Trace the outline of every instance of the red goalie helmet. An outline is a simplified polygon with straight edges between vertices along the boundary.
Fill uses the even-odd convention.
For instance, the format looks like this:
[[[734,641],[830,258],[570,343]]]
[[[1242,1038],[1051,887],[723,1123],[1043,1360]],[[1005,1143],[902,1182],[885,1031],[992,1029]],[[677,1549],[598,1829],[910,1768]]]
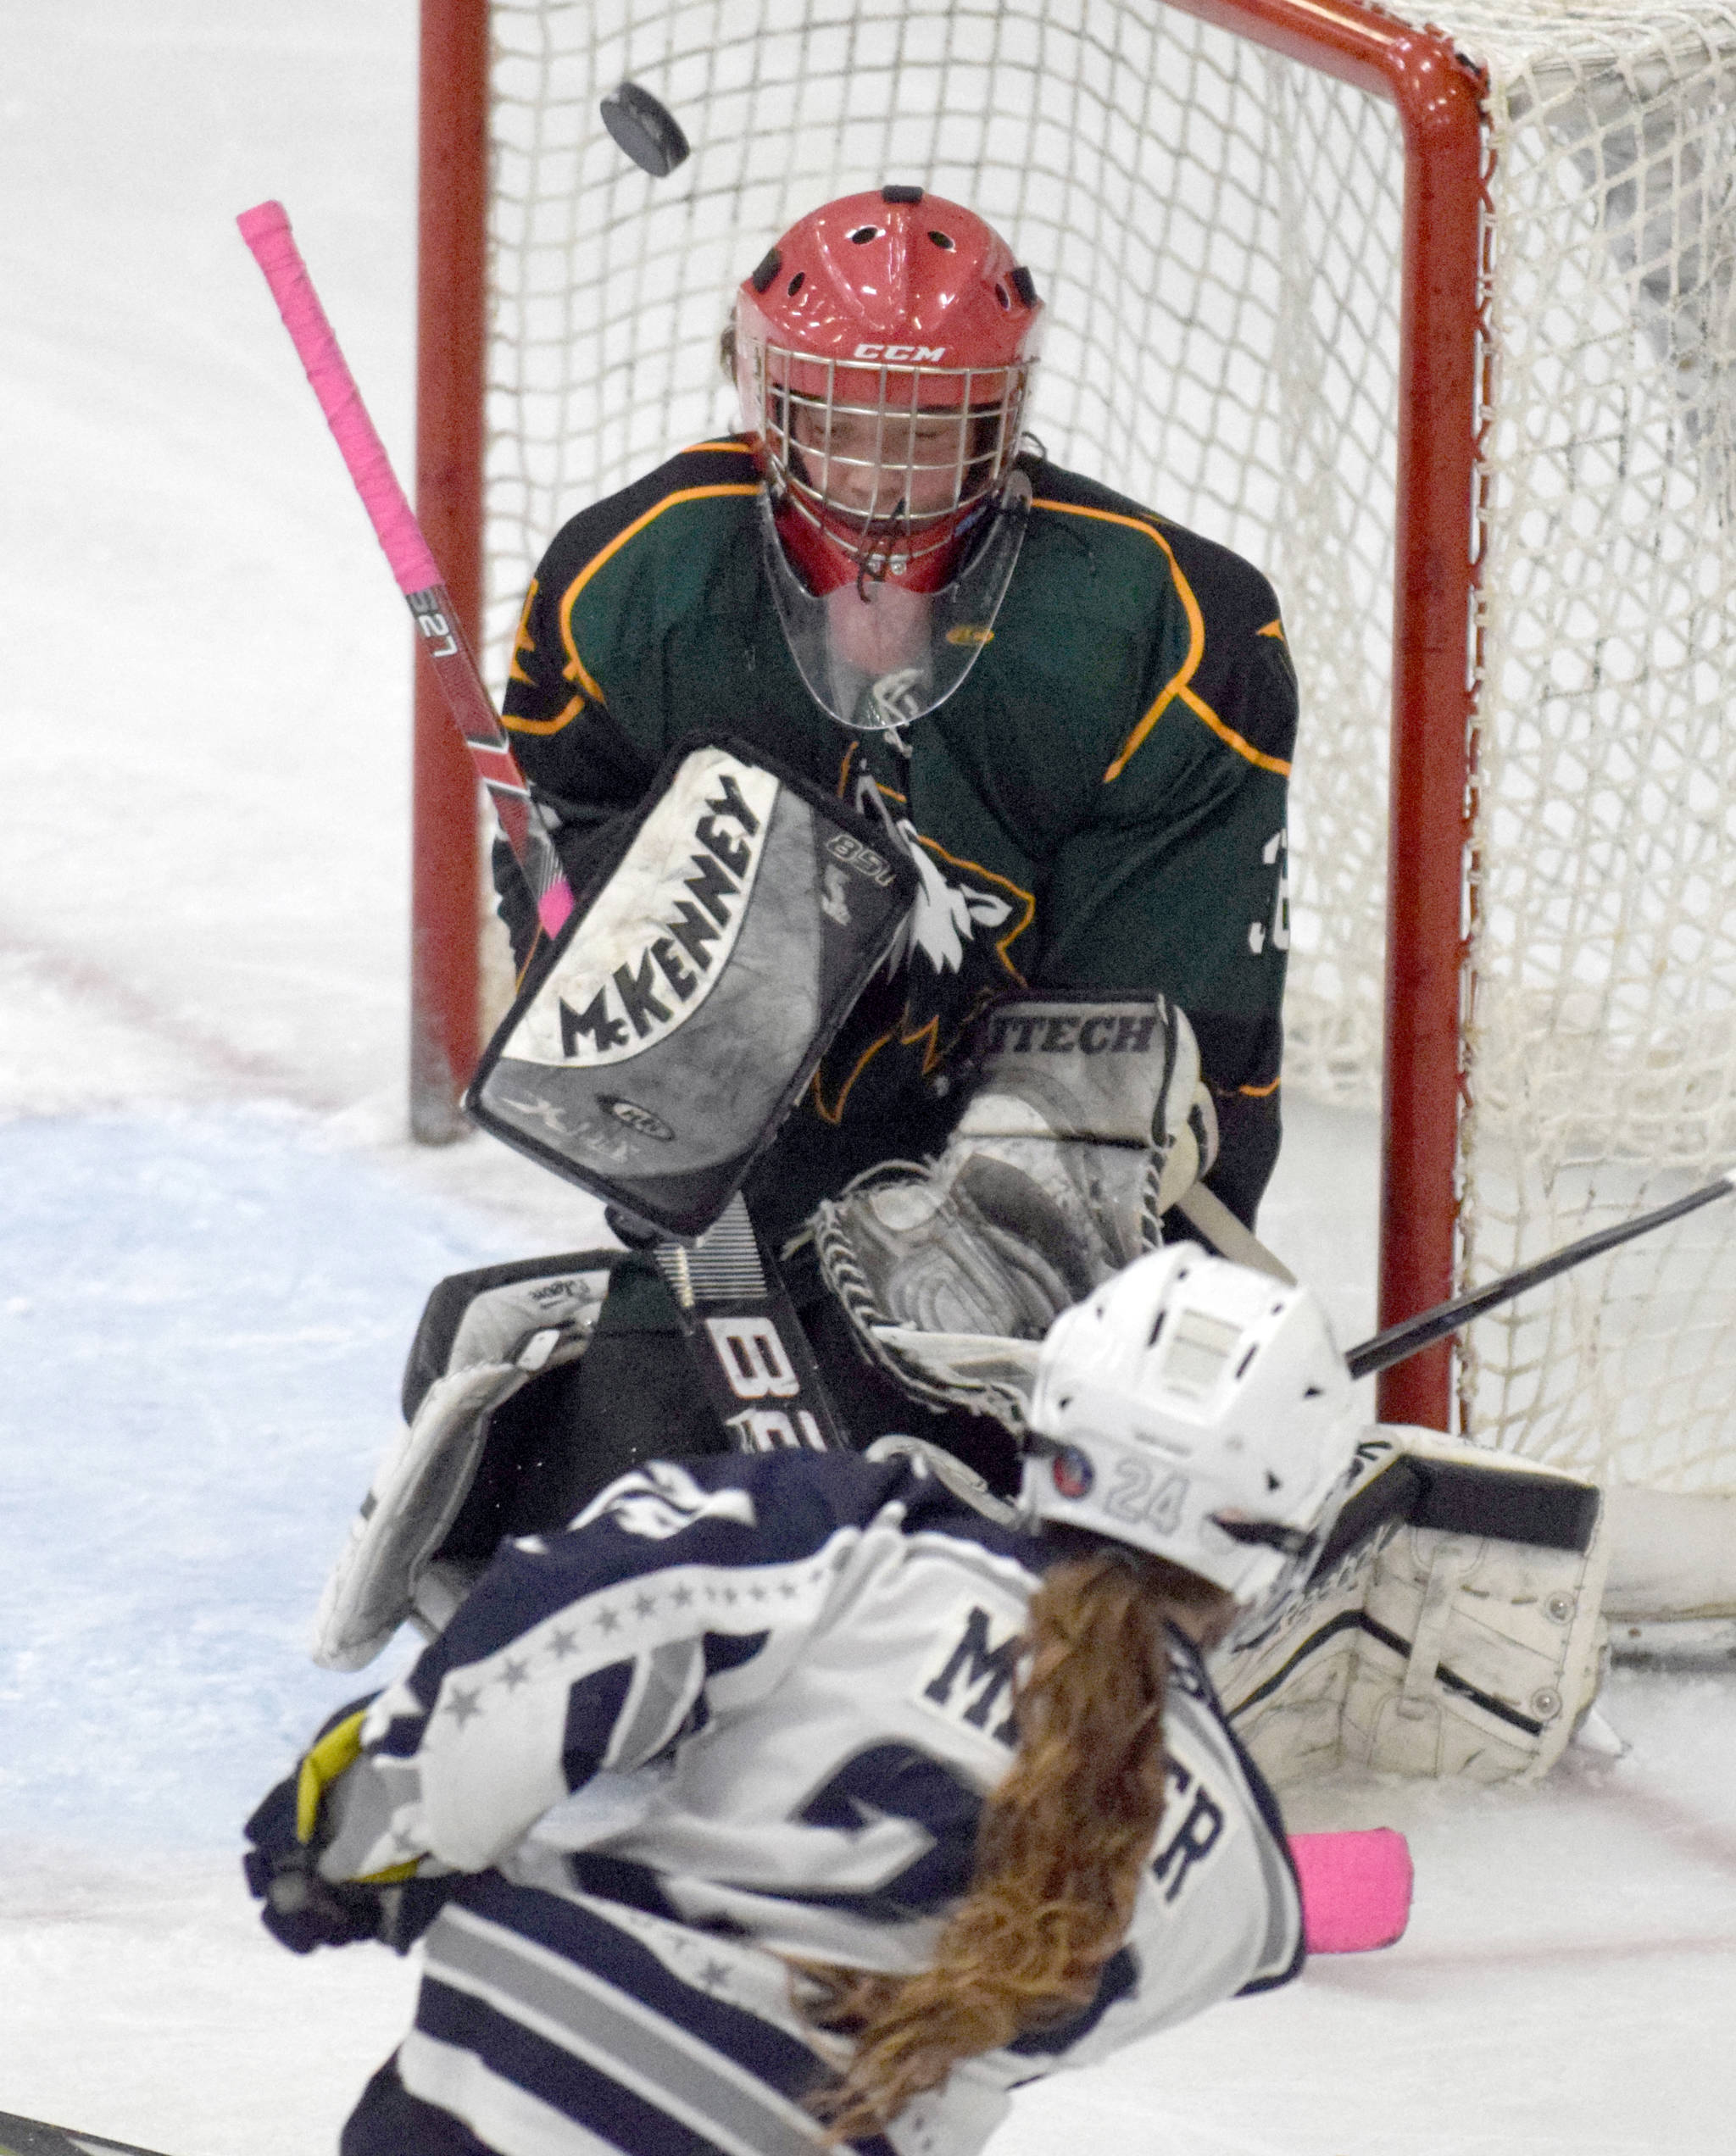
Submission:
[[[799,220],[739,287],[735,319],[736,366],[745,424],[760,451],[784,547],[816,596],[867,579],[924,593],[948,583],[980,514],[999,496],[1014,458],[1043,312],[1032,279],[999,236],[972,212],[912,186],[891,186],[835,201]]]

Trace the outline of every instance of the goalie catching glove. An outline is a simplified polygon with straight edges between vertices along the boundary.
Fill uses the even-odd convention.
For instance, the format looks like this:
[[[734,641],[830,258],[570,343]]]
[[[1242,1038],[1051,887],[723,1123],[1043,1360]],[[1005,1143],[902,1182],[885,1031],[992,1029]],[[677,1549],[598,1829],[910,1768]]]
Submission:
[[[867,1356],[918,1397],[957,1405],[960,1397],[898,1347],[900,1330],[1038,1341],[1057,1316],[1160,1240],[1160,1218],[1210,1167],[1216,1152],[1216,1125],[1185,1014],[1162,997],[1113,1000],[1058,994],[1003,1001],[981,1023],[972,1099],[943,1154],[933,1164],[882,1163],[816,1210],[813,1231],[821,1271]]]

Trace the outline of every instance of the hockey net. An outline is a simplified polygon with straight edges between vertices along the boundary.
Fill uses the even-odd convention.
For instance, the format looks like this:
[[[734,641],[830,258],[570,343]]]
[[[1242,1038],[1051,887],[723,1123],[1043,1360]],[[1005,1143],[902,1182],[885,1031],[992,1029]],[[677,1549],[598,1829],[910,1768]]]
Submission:
[[[1049,335],[1032,425],[1053,456],[1245,553],[1277,586],[1304,691],[1294,791],[1287,1085],[1332,1102],[1377,1105],[1381,1086],[1404,144],[1391,103],[1208,21],[1204,0],[494,0],[487,627],[496,679],[539,550],[566,515],[735,420],[715,352],[733,284],[795,215],[835,194],[897,179],[969,203],[1008,234],[1049,304]],[[1692,1187],[1736,1159],[1736,764],[1726,719],[1736,564],[1736,6],[1713,0],[1450,0],[1428,15],[1484,73],[1489,262],[1477,506],[1433,538],[1447,564],[1482,554],[1464,644],[1475,703],[1466,886],[1456,1268],[1469,1285]],[[1736,1209],[1712,1208],[1477,1325],[1456,1361],[1459,1419],[1480,1439],[1666,1492],[1736,1492]],[[674,109],[694,144],[691,161],[660,182],[628,165],[599,125],[598,97],[628,77]],[[1288,12],[1358,14],[1348,0]]]

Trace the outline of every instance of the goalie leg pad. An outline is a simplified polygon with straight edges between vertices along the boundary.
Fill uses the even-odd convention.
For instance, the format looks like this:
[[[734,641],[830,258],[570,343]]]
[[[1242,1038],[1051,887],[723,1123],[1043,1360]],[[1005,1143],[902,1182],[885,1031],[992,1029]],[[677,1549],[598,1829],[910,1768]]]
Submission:
[[[1366,1450],[1360,1484],[1344,1509],[1371,1523],[1363,1537],[1331,1554],[1305,1589],[1254,1637],[1231,1635],[1214,1668],[1232,1724],[1274,1786],[1285,1789],[1344,1767],[1490,1783],[1539,1779],[1557,1759],[1598,1689],[1604,1640],[1599,1610],[1609,1550],[1594,1490],[1564,1474],[1417,1429],[1386,1429]],[[1428,1479],[1435,1466],[1449,1470],[1449,1503],[1485,1528],[1478,1535],[1416,1523],[1444,1509]],[[1553,1547],[1488,1531],[1503,1514],[1504,1484],[1513,1501],[1505,1509],[1522,1532],[1555,1531],[1555,1522],[1583,1522]],[[1367,1503],[1388,1475],[1412,1496],[1397,1512]],[[1561,1485],[1561,1503],[1549,1503],[1549,1484]]]
[[[416,1620],[431,1635],[441,1630],[476,1574],[436,1563],[436,1556],[477,1476],[494,1411],[534,1376],[578,1359],[590,1339],[615,1253],[586,1253],[482,1270],[445,1280],[431,1295],[411,1351],[404,1383],[406,1426],[388,1446],[321,1597],[310,1646],[314,1659],[326,1668],[361,1669],[385,1648],[401,1623]]]

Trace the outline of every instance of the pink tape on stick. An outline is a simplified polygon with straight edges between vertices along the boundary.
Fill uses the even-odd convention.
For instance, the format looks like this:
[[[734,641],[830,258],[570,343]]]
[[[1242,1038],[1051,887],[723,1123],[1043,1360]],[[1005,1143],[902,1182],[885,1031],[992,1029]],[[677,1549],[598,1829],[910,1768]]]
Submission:
[[[436,562],[390,465],[294,242],[286,211],[274,200],[239,214],[236,225],[265,277],[389,564],[409,603],[425,651],[526,879],[544,929],[553,936],[570,916],[574,902],[558,856],[534,809],[527,786],[463,634]]]
[[[1408,1923],[1413,1883],[1412,1863],[1405,1837],[1393,1829],[1291,1835],[1288,1844],[1301,1887],[1305,1941],[1310,1953],[1325,1954],[1366,1952],[1390,1945],[1401,1937]]]
[[[281,203],[270,200],[237,216],[237,225],[265,278],[401,591],[417,593],[442,583],[441,575],[395,475],[308,275]]]

